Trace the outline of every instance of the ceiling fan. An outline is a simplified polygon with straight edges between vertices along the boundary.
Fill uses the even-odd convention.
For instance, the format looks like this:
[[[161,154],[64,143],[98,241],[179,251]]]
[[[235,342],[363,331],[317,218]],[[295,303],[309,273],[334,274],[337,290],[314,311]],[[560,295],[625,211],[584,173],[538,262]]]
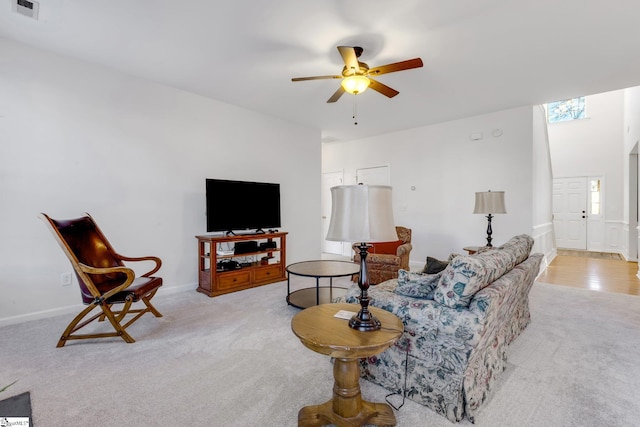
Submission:
[[[408,60],[371,68],[365,63],[358,61],[363,51],[362,47],[337,46],[345,64],[342,71],[342,75],[333,75],[291,78],[293,82],[309,80],[330,79],[342,79],[341,85],[338,89],[326,102],[331,103],[335,102],[346,92],[354,94],[358,94],[369,88],[374,90],[390,98],[396,96],[399,92],[392,88],[372,78],[374,76],[415,68],[423,67],[423,63],[420,58],[416,58]]]

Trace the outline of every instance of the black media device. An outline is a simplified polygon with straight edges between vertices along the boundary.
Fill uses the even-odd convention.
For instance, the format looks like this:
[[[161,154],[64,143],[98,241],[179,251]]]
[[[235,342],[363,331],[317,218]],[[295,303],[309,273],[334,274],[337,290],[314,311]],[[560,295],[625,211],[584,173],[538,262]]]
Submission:
[[[277,247],[277,246],[276,242],[272,240],[272,241],[261,242],[258,247],[262,250],[271,249],[276,249]]]
[[[225,271],[234,270],[242,268],[242,267],[238,262],[231,260],[226,260],[222,261],[217,262],[217,271]]]
[[[225,232],[254,230],[261,233],[265,229],[281,228],[280,201],[280,186],[276,183],[269,183],[212,179],[206,179],[206,208],[207,232]]]
[[[243,254],[247,253],[256,252],[258,251],[258,242],[256,241],[247,241],[245,242],[236,242],[234,246],[234,253],[237,254]]]

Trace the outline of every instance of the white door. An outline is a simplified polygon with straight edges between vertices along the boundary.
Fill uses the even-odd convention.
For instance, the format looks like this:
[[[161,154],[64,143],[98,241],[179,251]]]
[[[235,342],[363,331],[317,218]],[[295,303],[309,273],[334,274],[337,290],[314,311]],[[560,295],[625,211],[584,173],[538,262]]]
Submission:
[[[556,238],[556,244],[558,248],[575,249],[587,250],[587,177],[573,177],[571,178],[558,178],[553,180],[553,221]]]
[[[388,166],[383,166],[379,167],[374,167],[358,169],[356,171],[356,179],[358,184],[375,185],[390,185],[389,168]]]
[[[323,173],[322,204],[322,223],[323,237],[322,235],[323,246],[322,250],[326,253],[343,255],[343,242],[327,241],[326,237],[330,223],[330,219],[332,206],[331,188],[343,184],[343,172],[334,172],[332,173]]]

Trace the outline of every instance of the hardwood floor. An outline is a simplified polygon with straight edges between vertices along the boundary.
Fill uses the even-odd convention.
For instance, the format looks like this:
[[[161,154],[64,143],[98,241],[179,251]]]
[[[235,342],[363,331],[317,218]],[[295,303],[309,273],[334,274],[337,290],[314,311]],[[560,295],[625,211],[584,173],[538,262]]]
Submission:
[[[536,280],[540,282],[595,290],[636,295],[640,295],[640,280],[637,276],[638,272],[638,263],[616,259],[606,258],[593,258],[593,253],[584,252],[580,255],[575,251],[571,251],[572,255],[557,255],[546,270]],[[348,257],[342,257],[335,255],[324,254],[323,259],[334,259],[349,260]]]
[[[640,280],[637,276],[638,270],[638,262],[629,262],[622,260],[602,259],[587,257],[558,255],[549,266],[536,280],[541,282],[596,290],[634,295],[640,295]]]

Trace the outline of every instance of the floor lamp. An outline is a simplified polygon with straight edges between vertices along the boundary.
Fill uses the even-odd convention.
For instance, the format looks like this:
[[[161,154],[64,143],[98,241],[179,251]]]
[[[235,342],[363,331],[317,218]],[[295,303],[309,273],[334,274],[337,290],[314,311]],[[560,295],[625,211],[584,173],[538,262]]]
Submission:
[[[367,251],[370,246],[366,242],[385,242],[398,240],[393,214],[391,186],[351,185],[349,186],[339,186],[331,188],[332,200],[332,210],[330,224],[326,239],[332,241],[356,242],[361,256],[358,285],[361,291],[360,298],[361,310],[349,320],[349,327],[362,331],[371,331],[380,329],[380,323],[368,309],[369,301],[368,293],[369,283],[366,263]]]
[[[506,210],[504,196],[504,191],[497,191],[493,192],[489,190],[488,192],[475,192],[475,201],[474,214],[488,214],[486,218],[488,219],[487,232],[487,247],[492,247],[491,240],[492,242],[492,231],[491,222],[494,214],[503,214],[507,213]]]

